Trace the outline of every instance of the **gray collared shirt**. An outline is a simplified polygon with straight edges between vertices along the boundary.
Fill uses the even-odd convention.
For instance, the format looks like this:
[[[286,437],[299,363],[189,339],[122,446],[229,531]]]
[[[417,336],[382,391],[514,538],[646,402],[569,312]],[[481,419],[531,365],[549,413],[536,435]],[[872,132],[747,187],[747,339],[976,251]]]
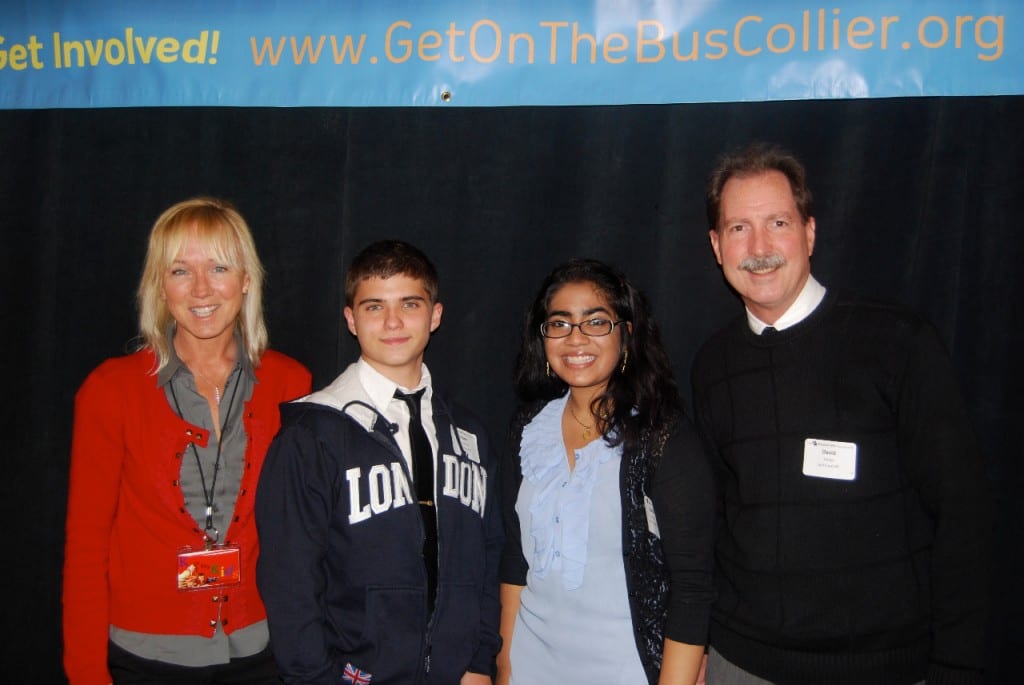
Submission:
[[[206,448],[193,444],[182,459],[180,481],[187,509],[202,530],[206,528],[206,491],[213,487],[213,526],[220,534],[219,542],[223,542],[233,513],[235,501],[243,473],[246,438],[242,421],[244,404],[251,397],[255,380],[251,364],[239,340],[236,362],[224,386],[220,404],[221,440],[219,470],[215,472],[218,455],[218,440],[207,400],[199,392],[193,374],[177,355],[172,344],[169,362],[157,377],[158,386],[163,386],[170,407],[186,421],[206,429],[210,436]]]

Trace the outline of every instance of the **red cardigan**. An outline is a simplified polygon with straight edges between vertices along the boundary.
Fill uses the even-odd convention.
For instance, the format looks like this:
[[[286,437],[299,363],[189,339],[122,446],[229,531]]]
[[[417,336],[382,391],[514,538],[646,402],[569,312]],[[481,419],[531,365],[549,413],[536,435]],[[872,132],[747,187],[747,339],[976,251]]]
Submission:
[[[254,580],[258,547],[253,509],[255,489],[266,451],[280,424],[278,404],[310,393],[311,377],[305,366],[282,354],[267,350],[255,372],[257,381],[242,414],[247,441],[246,464],[231,523],[224,539],[241,547],[241,585],[221,591],[178,592],[175,582],[177,550],[186,544],[201,550],[204,536],[187,510],[179,483],[180,463],[191,440],[205,446],[209,432],[180,419],[168,404],[163,389],[156,385],[154,354],[147,350],[106,361],[90,374],[76,395],[63,583],[65,668],[71,685],[106,685],[112,681],[106,665],[109,626],[156,634],[213,635],[219,610],[222,630],[228,633],[264,619],[265,611]]]

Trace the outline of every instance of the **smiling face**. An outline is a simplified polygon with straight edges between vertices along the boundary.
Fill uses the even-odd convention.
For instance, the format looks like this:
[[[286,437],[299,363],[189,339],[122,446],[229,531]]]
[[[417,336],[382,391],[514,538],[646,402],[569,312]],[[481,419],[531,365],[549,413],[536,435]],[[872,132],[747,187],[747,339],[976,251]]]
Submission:
[[[572,391],[586,391],[590,398],[604,391],[616,367],[621,363],[623,344],[622,326],[615,326],[609,335],[592,337],[583,334],[577,326],[573,328],[569,336],[561,338],[544,338],[545,355],[552,372],[568,385]],[[560,321],[575,323],[596,319],[617,321],[618,317],[609,304],[606,297],[592,282],[572,282],[564,285],[552,294],[548,307],[547,322]]]
[[[350,332],[358,339],[362,358],[381,374],[405,388],[412,388],[419,384],[424,353],[432,332],[441,324],[442,306],[439,302],[431,303],[429,295],[421,280],[400,273],[387,278],[369,277],[359,283],[352,298],[353,304],[345,308],[344,313]]]
[[[161,297],[165,302],[169,313],[176,323],[175,343],[179,348],[197,345],[230,343],[249,283],[249,277],[240,269],[217,259],[212,250],[192,230],[171,264],[166,269],[162,278]]]
[[[748,309],[760,320],[772,324],[791,306],[803,288],[810,274],[810,261],[815,239],[815,223],[813,217],[803,221],[786,176],[777,170],[749,176],[736,176],[727,181],[722,190],[719,224],[709,234],[716,257],[728,282],[740,295]]]

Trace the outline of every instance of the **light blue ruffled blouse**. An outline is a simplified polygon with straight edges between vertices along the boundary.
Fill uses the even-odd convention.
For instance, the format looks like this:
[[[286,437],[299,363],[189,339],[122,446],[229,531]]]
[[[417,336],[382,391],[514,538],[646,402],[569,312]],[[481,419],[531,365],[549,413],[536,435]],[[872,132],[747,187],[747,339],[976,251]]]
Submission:
[[[522,591],[511,647],[512,683],[534,683],[647,682],[633,636],[622,553],[621,502],[619,491],[620,448],[610,448],[600,437],[575,452],[575,469],[569,470],[561,427],[567,396],[549,402],[523,431],[520,454],[523,478],[515,508],[521,521],[522,548],[529,565],[526,587]]]

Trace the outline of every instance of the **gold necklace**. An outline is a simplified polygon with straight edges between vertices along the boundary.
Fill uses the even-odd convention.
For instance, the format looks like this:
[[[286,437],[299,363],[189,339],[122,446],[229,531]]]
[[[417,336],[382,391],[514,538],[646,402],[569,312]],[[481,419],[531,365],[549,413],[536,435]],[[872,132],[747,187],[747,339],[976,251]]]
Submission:
[[[589,441],[592,434],[593,426],[589,426],[581,421],[576,415],[570,403],[567,403],[571,416],[583,429],[582,437],[585,441]]]

